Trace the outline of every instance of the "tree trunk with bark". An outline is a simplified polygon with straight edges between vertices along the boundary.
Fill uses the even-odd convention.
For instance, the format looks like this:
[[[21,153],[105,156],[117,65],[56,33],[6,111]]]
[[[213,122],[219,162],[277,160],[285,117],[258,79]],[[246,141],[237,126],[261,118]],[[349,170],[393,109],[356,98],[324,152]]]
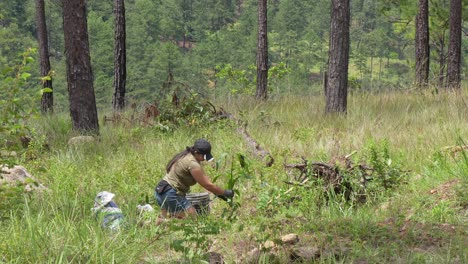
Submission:
[[[112,102],[114,111],[120,111],[124,109],[125,105],[126,81],[126,32],[125,13],[125,9],[124,0],[114,0],[114,14],[115,18],[114,29],[115,33],[114,56],[114,92]]]
[[[41,101],[41,111],[44,113],[53,113],[53,101],[51,65],[50,64],[49,56],[48,39],[46,22],[45,15],[45,7],[44,0],[36,0],[36,18],[37,36],[39,48],[40,66],[40,73],[42,78],[44,78],[42,82],[43,91]]]
[[[461,80],[460,71],[461,59],[462,21],[462,0],[451,0],[450,11],[450,21],[449,44],[448,49],[447,72],[447,88],[454,89],[460,89]]]
[[[349,32],[350,18],[350,9],[349,0],[332,0],[331,9],[331,18],[330,39],[329,50],[328,73],[328,77],[326,89],[326,112],[329,113],[335,112],[342,113],[346,113],[347,109],[347,97],[348,75],[349,52],[350,38]]]
[[[87,25],[86,10],[86,4],[85,0],[68,0],[63,2],[63,24],[65,45],[67,76],[68,89],[70,108],[70,112],[73,129],[86,132],[99,133],[99,128],[97,110],[93,82],[93,78],[90,57]]]
[[[429,73],[429,67],[430,63],[429,58],[430,51],[429,40],[429,28],[428,5],[428,0],[419,0],[419,12],[416,17],[415,48],[415,55],[416,85],[419,87],[425,87],[428,85]]]
[[[438,34],[435,38],[434,47],[436,50],[437,57],[437,61],[439,66],[438,74],[437,83],[438,88],[442,88],[444,87],[445,77],[446,56],[445,49],[445,30],[440,34]]]
[[[268,90],[268,50],[267,27],[267,0],[258,0],[258,35],[257,58],[257,72],[256,95],[256,100],[267,100]]]

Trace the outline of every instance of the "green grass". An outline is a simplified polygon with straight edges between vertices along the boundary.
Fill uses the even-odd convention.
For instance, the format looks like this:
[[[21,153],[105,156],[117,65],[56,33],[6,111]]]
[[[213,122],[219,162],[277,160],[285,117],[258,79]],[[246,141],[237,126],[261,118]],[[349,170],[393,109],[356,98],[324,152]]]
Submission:
[[[220,253],[228,264],[241,261],[249,251],[268,240],[276,241],[282,234],[295,233],[300,237],[299,246],[315,246],[322,252],[316,263],[468,263],[468,231],[467,213],[468,159],[460,153],[453,157],[442,148],[468,141],[468,109],[465,90],[461,95],[413,93],[351,94],[348,101],[347,117],[324,115],[324,98],[311,96],[273,98],[267,102],[258,104],[249,97],[215,103],[247,123],[247,130],[275,159],[274,165],[268,169],[249,149],[233,123],[225,120],[214,123],[187,125],[167,132],[158,127],[102,124],[99,142],[78,147],[67,147],[67,140],[76,134],[72,131],[66,114],[37,120],[33,125],[37,135],[45,135],[50,149],[34,150],[36,159],[24,154],[17,160],[50,190],[25,197],[25,202],[9,212],[10,218],[0,222],[0,262],[11,263],[167,263],[180,261],[183,253],[171,250],[171,241],[189,235],[191,231],[173,231],[170,225],[142,227],[138,225],[136,205],[150,202],[154,207],[153,189],[164,173],[165,165],[172,156],[202,136],[212,141],[214,155],[220,159],[218,170],[205,165],[206,172],[221,186],[227,184],[229,175],[245,173],[236,160],[238,152],[246,157],[251,177],[241,177],[236,187],[240,194],[234,198],[240,204],[235,221],[228,222],[221,212],[230,208],[220,199],[213,200],[211,213],[206,221],[220,224],[220,234],[197,238],[212,241],[211,250]],[[409,181],[388,193],[383,193],[372,202],[362,205],[343,202],[337,197],[327,201],[321,188],[294,187],[294,191],[284,194],[291,186],[283,183],[287,178],[283,163],[296,163],[303,157],[309,160],[326,162],[335,157],[357,151],[357,157],[363,156],[371,144],[381,144],[387,142],[392,162],[411,172]],[[102,230],[91,214],[94,196],[103,189],[116,194],[115,200],[126,216],[126,227],[117,234]],[[456,180],[456,184],[446,190],[453,191],[446,198],[430,192],[447,182]],[[277,259],[266,254],[259,259],[261,263],[285,262],[290,257],[282,250]],[[197,185],[192,191],[203,191]]]

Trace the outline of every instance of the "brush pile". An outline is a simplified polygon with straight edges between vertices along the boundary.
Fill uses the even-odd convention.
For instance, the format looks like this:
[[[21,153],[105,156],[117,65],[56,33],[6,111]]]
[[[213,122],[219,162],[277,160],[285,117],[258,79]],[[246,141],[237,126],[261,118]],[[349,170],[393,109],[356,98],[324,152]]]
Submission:
[[[371,161],[371,165],[363,163],[356,163],[351,158],[356,152],[345,156],[333,159],[328,162],[312,162],[302,157],[302,162],[293,164],[283,163],[288,177],[287,184],[311,188],[317,186],[322,187],[325,192],[333,192],[334,194],[341,195],[348,201],[366,202],[371,194],[382,192],[392,189],[402,183],[408,174],[408,171],[403,171],[395,166],[391,166],[391,159],[383,160],[376,157]]]

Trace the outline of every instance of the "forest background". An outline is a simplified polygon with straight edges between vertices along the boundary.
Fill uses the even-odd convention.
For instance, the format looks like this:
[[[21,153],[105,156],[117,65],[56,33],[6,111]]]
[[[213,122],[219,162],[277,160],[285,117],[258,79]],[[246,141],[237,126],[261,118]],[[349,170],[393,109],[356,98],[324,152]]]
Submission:
[[[176,81],[187,85],[196,91],[206,95],[251,93],[254,89],[257,31],[257,5],[255,1],[196,1],[188,0],[166,1],[153,1],[138,0],[126,2],[127,51],[127,100],[131,102],[159,100],[169,93],[162,88],[171,73]],[[372,91],[395,89],[410,89],[414,79],[414,17],[418,10],[417,3],[410,1],[351,1],[350,58],[349,91],[363,90]],[[287,93],[318,93],[322,91],[323,74],[327,69],[330,16],[330,1],[270,1],[268,7],[269,66],[277,68],[280,73],[269,79],[272,95]],[[87,1],[89,39],[97,105],[101,108],[110,106],[113,92],[113,76],[114,20],[112,2]],[[30,47],[36,47],[35,1],[3,1],[1,5],[0,69],[10,66],[18,59],[18,54]],[[54,74],[54,87],[55,107],[58,111],[67,109],[67,99],[63,32],[60,1],[45,1],[51,63]],[[431,47],[430,80],[434,87],[443,86],[448,37],[449,1],[430,1],[430,43]],[[462,69],[467,65],[468,39],[462,37]],[[37,79],[30,79],[28,88],[34,89]],[[34,76],[38,76],[39,67],[32,67]],[[462,70],[463,81],[465,76]]]
[[[101,126],[99,138],[93,144],[67,145],[68,140],[80,132],[72,130],[69,116],[61,1],[51,0],[45,2],[54,87],[54,115],[22,115],[21,109],[40,109],[40,79],[38,54],[27,49],[37,47],[35,19],[35,1],[0,1],[0,72],[19,67],[18,83],[7,78],[0,80],[6,96],[16,108],[4,115],[13,118],[1,135],[2,147],[11,152],[1,154],[2,160],[25,166],[50,192],[24,193],[22,189],[1,189],[0,212],[0,261],[10,263],[56,262],[151,263],[203,262],[220,255],[226,263],[284,263],[464,263],[468,262],[467,220],[468,186],[466,74],[468,44],[465,21],[462,42],[462,86],[457,93],[446,92],[444,86],[450,0],[430,0],[431,63],[429,85],[426,89],[414,86],[414,17],[418,10],[416,1],[351,1],[349,94],[347,115],[324,115],[323,75],[327,68],[330,21],[330,1],[273,0],[268,2],[269,63],[272,74],[269,80],[269,99],[265,102],[254,101],[257,30],[257,1],[126,0],[127,36],[127,97],[129,109],[120,120],[111,118],[114,70],[114,23],[112,1],[87,1],[87,17],[95,91]],[[227,204],[213,197],[211,213],[194,221],[169,223],[142,227],[141,223],[156,216],[134,213],[137,205],[149,203],[155,207],[152,190],[162,175],[167,159],[199,137],[208,138],[212,143],[217,162],[204,168],[218,185],[236,190],[235,200]],[[102,230],[90,211],[96,193],[103,190],[112,191],[126,218],[127,226],[117,233]],[[343,185],[337,189],[324,188],[324,182],[313,169],[314,161],[339,170]],[[151,103],[172,105],[174,92],[186,100],[182,108],[165,112],[151,120],[145,120],[145,108]],[[247,130],[276,161],[268,168],[244,140]],[[343,171],[343,159],[371,168],[376,173],[368,178],[359,171]],[[291,232],[299,236],[294,245],[287,244],[282,238]],[[223,117],[236,117],[237,121],[220,118],[204,100],[210,100]],[[31,141],[24,143],[14,131],[26,132]],[[23,93],[33,95],[33,101],[24,100]],[[467,15],[467,1],[463,1],[463,16]],[[166,85],[173,77],[175,85]]]

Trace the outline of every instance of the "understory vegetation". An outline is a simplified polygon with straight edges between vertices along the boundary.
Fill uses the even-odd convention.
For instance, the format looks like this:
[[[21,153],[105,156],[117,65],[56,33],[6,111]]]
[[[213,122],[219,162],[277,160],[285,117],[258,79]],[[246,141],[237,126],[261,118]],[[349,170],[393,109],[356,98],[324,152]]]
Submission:
[[[468,154],[466,149],[468,137],[468,109],[465,90],[460,94],[442,93],[437,95],[413,92],[355,93],[350,95],[347,116],[331,116],[323,114],[323,98],[319,96],[279,96],[259,104],[246,97],[237,97],[230,100],[217,98],[210,104],[188,99],[183,112],[161,107],[159,115],[150,115],[139,106],[101,122],[100,136],[95,142],[72,146],[66,144],[73,135],[68,115],[63,113],[31,119],[28,124],[31,141],[25,149],[15,134],[9,140],[17,155],[9,158],[10,162],[24,166],[47,189],[26,194],[19,188],[1,190],[0,215],[0,263],[202,263],[215,254],[227,263],[296,263],[468,263]],[[228,203],[211,196],[211,213],[195,220],[172,220],[159,225],[152,223],[143,226],[136,205],[150,203],[156,210],[143,218],[153,220],[160,214],[153,195],[154,187],[163,175],[165,166],[172,155],[192,144],[196,138],[207,138],[212,144],[216,161],[203,166],[216,184],[236,190],[234,200]],[[285,164],[298,164],[306,161],[310,164],[322,162],[342,169],[344,180],[355,194],[366,195],[366,200],[355,199],[327,186],[322,178],[311,170],[299,181],[286,168]],[[103,230],[92,214],[93,200],[97,193],[105,190],[114,193],[115,199],[125,216],[125,224],[118,232]],[[251,150],[239,133],[238,126],[244,126],[250,134],[275,160],[272,166],[265,166],[265,161]],[[298,246],[314,253],[307,259],[295,258],[281,242],[280,237],[293,232],[299,236]],[[340,161],[344,157],[373,171],[368,175],[347,173]],[[221,117],[215,111],[221,108],[243,122]],[[250,254],[256,248],[260,248],[259,255]],[[204,192],[197,185],[192,192]],[[275,247],[265,247],[271,240]]]

